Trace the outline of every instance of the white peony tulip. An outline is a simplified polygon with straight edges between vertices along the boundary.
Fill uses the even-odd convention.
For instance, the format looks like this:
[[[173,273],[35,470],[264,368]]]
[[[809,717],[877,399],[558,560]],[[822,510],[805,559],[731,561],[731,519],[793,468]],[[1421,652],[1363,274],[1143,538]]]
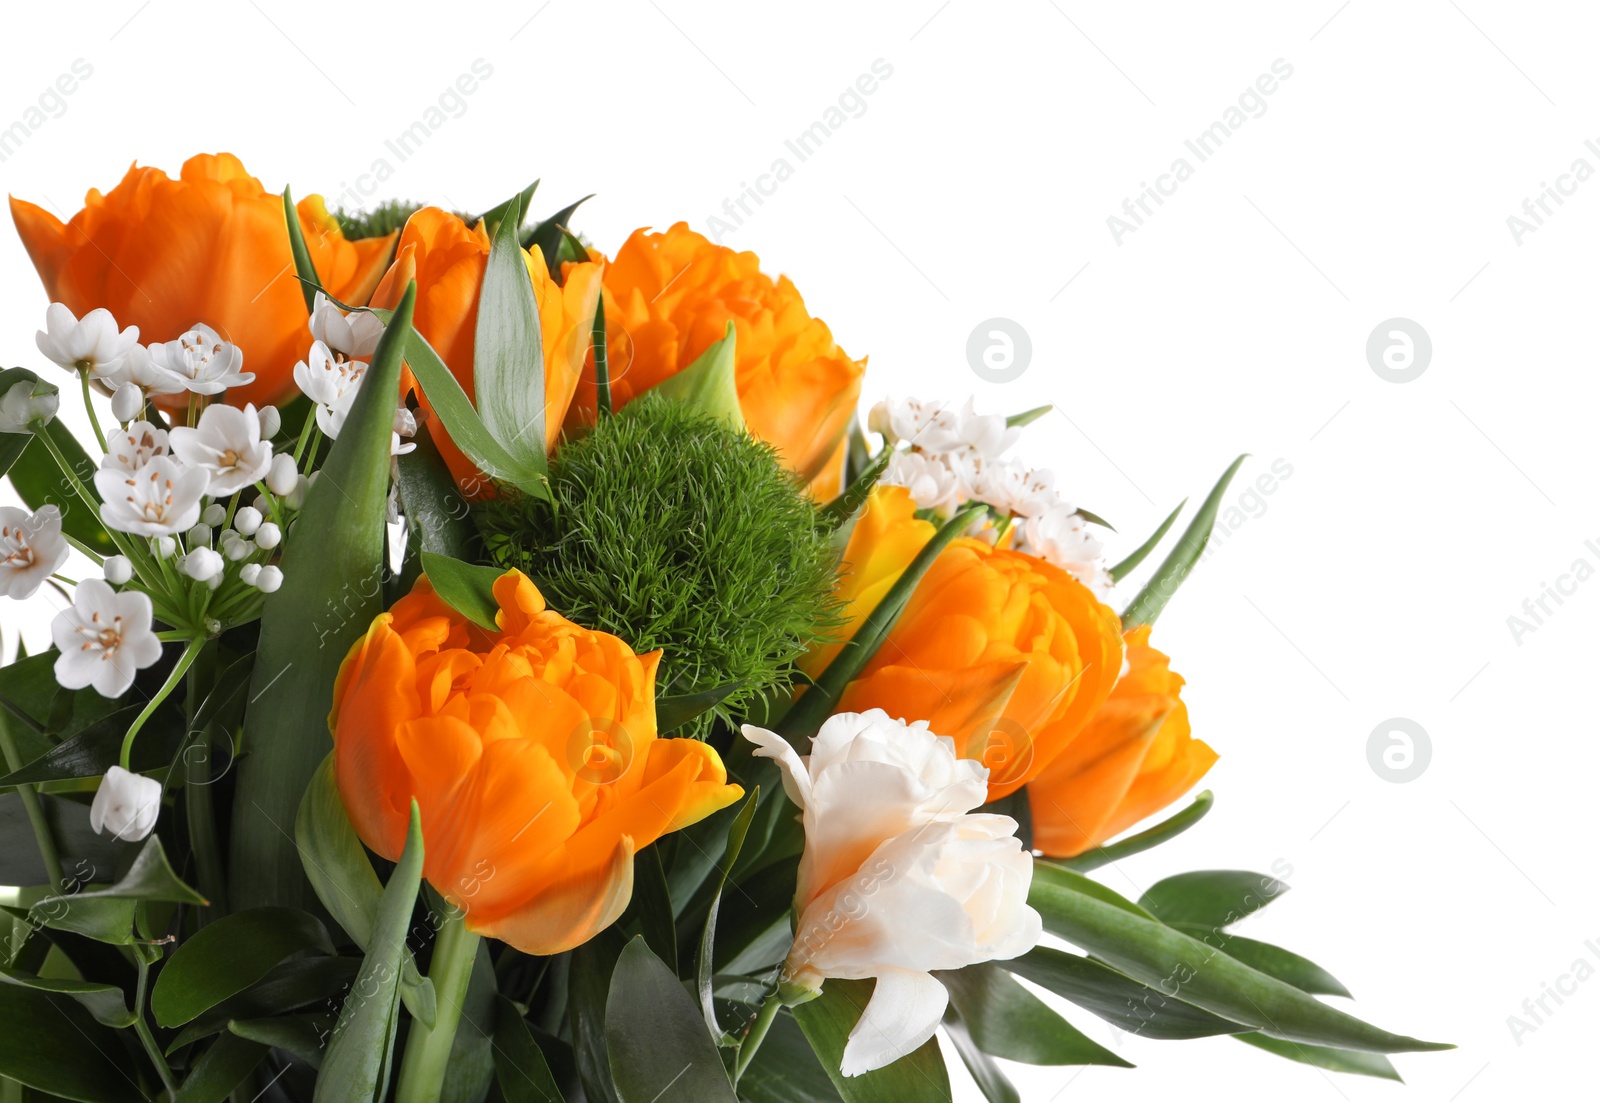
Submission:
[[[109,832],[120,841],[135,841],[145,838],[154,828],[160,809],[162,786],[159,781],[113,766],[104,775],[91,807],[89,823],[97,834]]]
[[[832,716],[815,736],[810,756],[802,757],[781,736],[747,724],[743,734],[782,769],[786,793],[801,808],[806,837],[795,898],[799,917],[796,939],[783,968],[786,984],[817,989],[826,977],[876,980],[875,992],[847,1041],[840,1071],[851,1076],[885,1066],[918,1048],[933,1035],[947,1004],[947,993],[931,972],[1018,956],[1036,945],[1042,930],[1040,916],[1026,904],[1033,860],[1015,836],[1016,823],[1008,817],[970,813],[986,799],[987,769],[957,756],[953,740],[930,733],[925,721],[909,724],[876,710]]]
[[[51,625],[52,638],[60,653],[53,667],[58,683],[66,689],[80,689],[91,686],[105,698],[118,698],[129,689],[138,670],[156,663],[163,649],[151,628],[153,607],[147,594],[135,590],[115,591],[105,581],[90,578],[77,584],[73,605],[57,614]]]
[[[260,419],[253,405],[247,405],[242,409],[224,405],[210,405],[202,412],[196,428],[176,427],[169,432],[169,441],[172,452],[190,468],[204,470],[209,476],[207,493],[215,497],[227,497],[264,478],[273,463],[272,442],[261,440]]]
[[[48,578],[64,564],[70,554],[69,546],[62,533],[61,513],[56,505],[45,505],[32,514],[16,507],[0,507],[0,596],[21,600],[32,597]]]

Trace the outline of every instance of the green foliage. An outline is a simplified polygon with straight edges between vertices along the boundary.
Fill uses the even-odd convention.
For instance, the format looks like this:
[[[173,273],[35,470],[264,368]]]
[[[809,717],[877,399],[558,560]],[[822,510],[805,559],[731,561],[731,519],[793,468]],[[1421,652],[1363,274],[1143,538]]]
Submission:
[[[535,580],[552,608],[585,626],[619,635],[641,653],[664,649],[657,689],[660,696],[690,694],[733,683],[739,687],[682,728],[682,734],[703,738],[717,718],[729,723],[763,692],[792,678],[795,660],[840,622],[833,592],[835,560],[813,504],[768,445],[684,405],[648,395],[561,448],[550,463],[551,501],[506,498],[487,503],[478,514],[490,555],[501,566],[518,568]]]
[[[346,240],[358,240],[383,236],[403,227],[410,216],[421,208],[422,204],[409,201],[392,199],[383,201],[371,210],[348,211],[341,207],[333,213]]]

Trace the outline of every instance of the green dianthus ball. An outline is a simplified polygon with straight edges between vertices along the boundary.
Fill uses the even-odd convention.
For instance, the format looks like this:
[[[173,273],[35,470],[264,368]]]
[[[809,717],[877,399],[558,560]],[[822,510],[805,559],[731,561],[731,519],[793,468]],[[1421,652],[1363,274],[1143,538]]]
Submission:
[[[537,583],[551,608],[587,627],[616,634],[641,653],[662,649],[658,697],[703,693],[735,682],[739,688],[677,733],[704,738],[717,718],[732,724],[760,695],[793,679],[797,659],[841,624],[834,589],[838,559],[811,499],[768,444],[682,403],[646,395],[559,449],[550,464],[551,503],[530,497],[489,503],[479,516],[490,556],[498,565],[520,569]]]

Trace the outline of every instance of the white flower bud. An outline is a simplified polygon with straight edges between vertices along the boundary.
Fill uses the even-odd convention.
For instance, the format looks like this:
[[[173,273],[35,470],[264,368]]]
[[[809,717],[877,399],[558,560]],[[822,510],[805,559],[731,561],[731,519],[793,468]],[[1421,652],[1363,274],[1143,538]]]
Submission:
[[[271,504],[264,495],[259,494],[251,501],[251,508],[253,508],[260,514],[264,516],[271,512]]]
[[[192,549],[204,547],[209,548],[211,544],[212,530],[206,523],[198,523],[185,534],[185,543],[187,548]]]
[[[156,542],[156,555],[163,560],[172,558],[177,549],[176,540],[170,536],[160,536]]]
[[[263,566],[256,578],[255,585],[263,594],[270,594],[275,592],[281,587],[283,580],[283,574],[277,566]]]
[[[236,562],[246,559],[256,550],[252,542],[230,532],[225,534],[221,547],[224,555],[228,560]]]
[[[236,511],[233,522],[234,529],[243,536],[250,536],[254,535],[263,522],[263,513],[258,509],[251,506],[245,506]]]
[[[257,582],[262,569],[261,564],[247,564],[240,568],[239,576],[241,581],[247,585],[254,586]]]
[[[125,382],[118,386],[112,397],[111,407],[113,415],[119,423],[126,424],[135,419],[144,404],[144,395],[138,385],[131,382]]]
[[[269,405],[262,408],[258,411],[260,423],[260,435],[262,439],[267,440],[275,437],[281,427],[281,415],[277,407]]]
[[[104,776],[94,798],[90,813],[90,825],[97,834],[109,832],[116,838],[125,841],[136,841],[147,837],[154,827],[160,811],[162,786],[159,781],[112,766]]]
[[[285,496],[286,504],[293,509],[299,509],[303,507],[307,494],[318,473],[313,473],[312,477],[300,476],[293,490]]]
[[[43,393],[34,394],[36,384],[22,379],[0,394],[0,432],[13,433],[31,432],[36,424],[41,427],[54,418],[59,406],[59,395],[53,387]],[[43,388],[48,385],[41,383],[37,387]]]
[[[114,555],[105,559],[102,565],[103,575],[107,582],[116,585],[123,585],[131,580],[133,573],[131,561],[127,557],[119,555]]]
[[[261,549],[270,550],[278,546],[281,541],[282,535],[279,526],[271,522],[263,522],[258,528],[255,534],[255,542]]]
[[[300,477],[292,456],[280,453],[273,458],[265,479],[266,484],[272,493],[282,496],[286,496],[295,490]]]
[[[204,582],[221,573],[224,567],[223,557],[208,547],[200,547],[192,550],[185,557],[182,564],[182,570],[189,577],[197,581]]]
[[[205,508],[201,515],[201,521],[204,525],[214,528],[221,526],[227,518],[227,508],[218,502],[213,502]]]
[[[215,590],[219,588],[224,578],[224,572],[221,570],[211,576],[205,581],[205,585],[211,590]]]

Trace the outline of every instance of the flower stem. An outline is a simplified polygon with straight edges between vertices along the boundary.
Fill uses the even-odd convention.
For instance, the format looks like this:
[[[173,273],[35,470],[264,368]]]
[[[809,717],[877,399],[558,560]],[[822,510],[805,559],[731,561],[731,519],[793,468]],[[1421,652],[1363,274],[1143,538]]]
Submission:
[[[465,928],[464,913],[453,911],[444,918],[438,933],[428,974],[435,986],[437,997],[436,1021],[432,1029],[417,1020],[412,1023],[401,1067],[396,1103],[437,1103],[440,1097],[451,1051],[481,937]]]
[[[753,1061],[783,1002],[780,996],[775,992],[764,1001],[745,1039],[739,1047],[732,1079],[735,1088],[743,1073]]]
[[[65,879],[59,856],[40,797],[33,785],[23,784],[16,787],[35,835],[37,844],[53,888],[60,892],[65,886]],[[0,749],[9,772],[13,772],[22,768],[24,764],[9,728],[4,709],[0,707]]]
[[[201,889],[211,906],[201,912],[201,924],[226,915],[225,878],[211,797],[211,786],[215,779],[210,776],[211,750],[213,743],[213,728],[209,725],[198,731],[194,745],[201,751],[197,761],[186,754],[181,758],[185,767],[184,794],[190,840],[195,854]],[[188,702],[189,722],[191,729],[202,701],[197,667],[191,667],[189,675]],[[196,776],[203,769],[205,777]]]
[[[148,982],[149,964],[142,953],[136,953],[138,976],[134,1009],[135,1015],[134,1028],[146,1052],[161,1078],[169,1099],[176,1099],[177,1088],[170,1068],[145,1020],[144,1012]]]
[[[80,369],[83,401],[96,439],[103,453],[109,452],[106,438],[102,430],[91,399],[91,391],[88,371]]]
[[[204,638],[192,638],[188,644],[165,682],[154,697],[150,700],[130,727],[124,738],[121,748],[119,763],[124,770],[131,770],[130,759],[134,740],[141,728],[158,707],[172,692],[195,659],[206,642]]]

